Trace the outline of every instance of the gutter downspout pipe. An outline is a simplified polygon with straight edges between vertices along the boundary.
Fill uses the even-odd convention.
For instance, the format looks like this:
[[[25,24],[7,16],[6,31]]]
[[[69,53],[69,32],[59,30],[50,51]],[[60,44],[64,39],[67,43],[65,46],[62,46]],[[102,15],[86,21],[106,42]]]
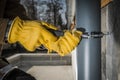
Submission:
[[[101,80],[101,38],[83,38],[81,41],[80,45],[77,48],[77,72],[78,70],[77,74],[78,76],[77,80]],[[78,28],[82,28],[86,30],[84,31],[90,33],[93,32],[101,32],[101,11],[100,4],[101,0],[76,0],[76,27]]]

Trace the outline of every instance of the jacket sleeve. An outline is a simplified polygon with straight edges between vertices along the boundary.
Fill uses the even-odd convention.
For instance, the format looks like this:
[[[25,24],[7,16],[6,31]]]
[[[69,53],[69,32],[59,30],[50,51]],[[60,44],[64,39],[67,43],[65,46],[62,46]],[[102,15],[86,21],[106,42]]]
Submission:
[[[4,12],[5,12],[6,0],[0,0],[0,18],[3,18]]]
[[[9,19],[4,19],[0,18],[0,56],[1,54],[2,48],[4,43],[5,43],[4,39],[7,26],[8,20]]]
[[[23,5],[20,4],[20,0],[7,0],[5,9],[4,14],[4,18],[8,18],[12,20],[17,16],[18,16],[23,19],[29,19],[27,16],[26,11]]]

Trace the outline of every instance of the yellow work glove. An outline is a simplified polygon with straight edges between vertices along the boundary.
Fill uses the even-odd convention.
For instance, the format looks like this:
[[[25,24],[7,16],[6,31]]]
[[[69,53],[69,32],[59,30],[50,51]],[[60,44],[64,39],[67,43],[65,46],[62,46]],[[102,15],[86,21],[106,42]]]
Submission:
[[[77,46],[81,39],[82,33],[82,32],[75,30],[77,31],[71,31],[73,32],[66,30],[68,31],[65,31],[63,36],[59,37],[59,39],[55,42],[54,42],[52,46],[52,50],[53,50],[57,52],[59,53],[57,54],[61,54],[59,55],[64,56],[68,54]]]
[[[12,22],[11,27],[9,31],[8,38],[8,42],[10,43],[14,43],[18,42],[25,48],[29,51],[34,51],[34,50],[42,45],[49,50],[47,51],[50,52],[54,51],[58,53],[62,56],[63,56],[70,53],[78,44],[81,39],[82,32],[78,31],[64,31],[64,35],[59,37],[56,36],[47,29],[57,30],[57,27],[54,26],[45,22],[37,21],[22,20],[18,17],[17,17],[13,20],[13,24]]]
[[[8,37],[8,42],[10,43],[14,43],[18,42],[25,48],[29,51],[33,51],[42,44],[44,44],[45,47],[49,47],[49,43],[51,43],[51,41],[56,41],[57,39],[57,37],[55,36],[45,28],[57,30],[57,27],[55,27],[52,25],[45,22],[36,21],[22,20],[18,17],[16,17],[13,21],[11,25],[10,32],[9,30]]]

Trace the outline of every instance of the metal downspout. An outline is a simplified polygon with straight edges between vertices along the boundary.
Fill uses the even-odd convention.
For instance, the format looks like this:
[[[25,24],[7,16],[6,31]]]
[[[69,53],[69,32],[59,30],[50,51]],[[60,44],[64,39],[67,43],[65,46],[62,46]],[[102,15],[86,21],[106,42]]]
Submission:
[[[81,42],[77,49],[77,62],[78,72],[78,76],[77,80],[101,80],[101,38],[91,38],[85,39],[84,37],[81,41]],[[84,28],[86,33],[87,32],[90,33],[95,31],[96,32],[100,32],[101,30],[101,15],[100,0],[76,0],[76,27],[79,28]]]

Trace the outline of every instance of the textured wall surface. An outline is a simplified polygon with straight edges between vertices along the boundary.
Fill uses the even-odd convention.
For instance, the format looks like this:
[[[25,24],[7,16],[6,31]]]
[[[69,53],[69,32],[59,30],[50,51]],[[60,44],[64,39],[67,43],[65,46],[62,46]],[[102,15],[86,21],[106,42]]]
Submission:
[[[115,0],[106,7],[102,9],[102,31],[105,32],[103,31],[108,32],[110,32],[110,34],[106,36],[103,37],[102,42],[102,79],[105,80],[120,80],[120,33],[119,35],[120,29],[120,2],[119,0]]]
[[[67,15],[66,17],[67,13],[67,7],[66,0],[21,0],[21,4],[25,7],[27,14],[29,18],[34,19],[45,21],[53,24],[62,29],[68,28],[67,27]]]

